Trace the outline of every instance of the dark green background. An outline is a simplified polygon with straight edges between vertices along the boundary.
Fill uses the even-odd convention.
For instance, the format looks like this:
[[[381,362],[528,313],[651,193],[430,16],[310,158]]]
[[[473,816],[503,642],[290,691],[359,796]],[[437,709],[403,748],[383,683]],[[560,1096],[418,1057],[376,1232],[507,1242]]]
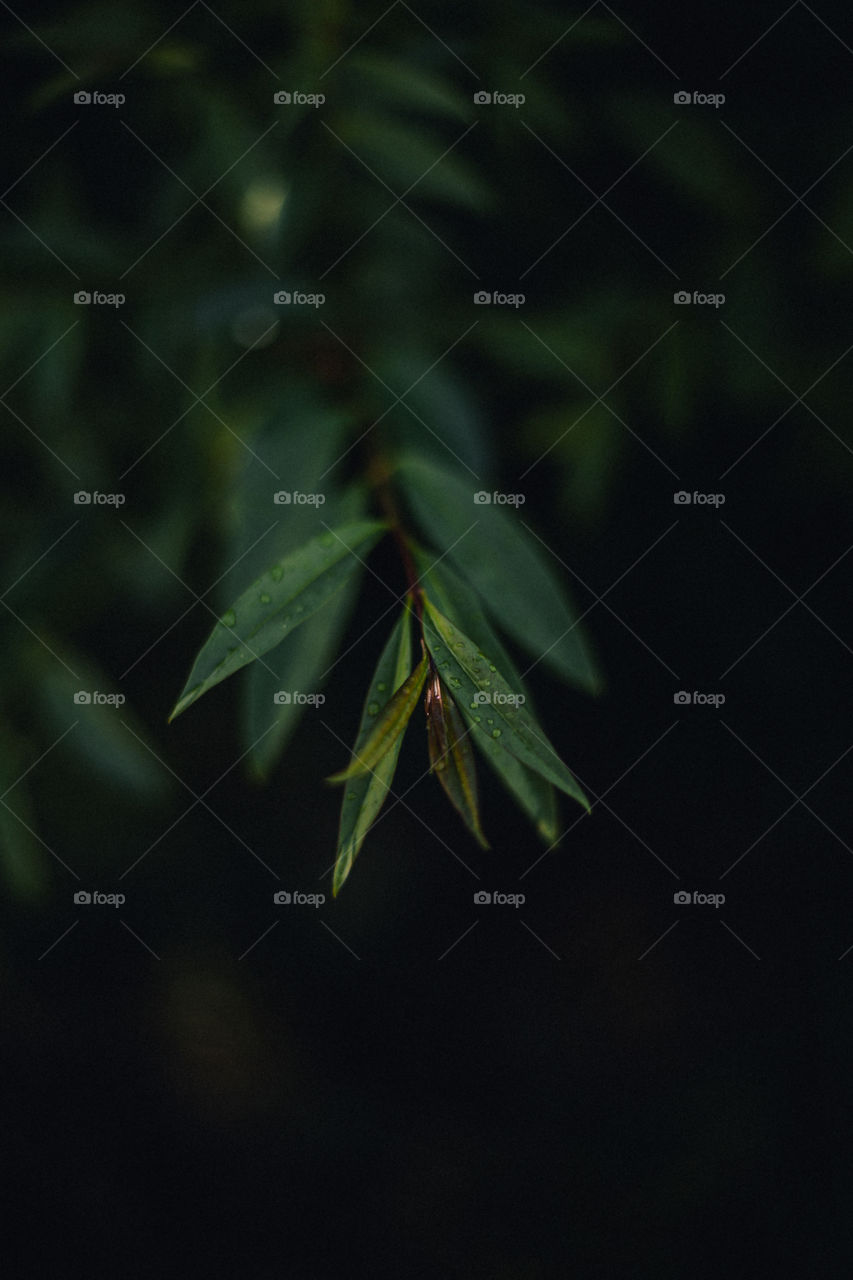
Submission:
[[[849,763],[850,734],[850,279],[853,254],[850,14],[841,6],[783,6],[566,6],[281,4],[219,0],[214,5],[46,6],[4,15],[2,269],[2,755],[5,774],[3,943],[8,1163],[22,1227],[18,1274],[153,1274],[328,1277],[351,1273],[508,1277],[747,1274],[760,1251],[783,1270],[797,1243],[801,1274],[842,1274],[850,1175],[824,1140],[847,1114],[848,976],[853,938]],[[317,911],[275,911],[264,858],[285,885],[316,893],[334,854],[338,797],[324,785],[349,743],[386,626],[379,627],[334,670],[322,715],[310,711],[266,789],[239,768],[239,679],[223,684],[169,728],[165,722],[211,619],[195,602],[229,565],[233,487],[251,443],[270,430],[286,452],[329,410],[346,414],[354,440],[390,403],[362,360],[400,393],[478,321],[411,399],[495,488],[526,493],[524,516],[563,562],[608,682],[597,701],[564,690],[539,667],[531,678],[551,738],[598,804],[543,861],[533,835],[483,768],[483,819],[494,849],[481,854],[429,778],[376,828],[339,900]],[[122,715],[163,763],[104,712],[57,741],[76,713],[62,663],[128,698]],[[353,643],[391,600],[386,586],[367,576],[345,643]],[[261,229],[246,222],[247,194],[287,187],[284,216]],[[271,293],[288,285],[327,294],[319,314],[276,314]],[[319,280],[395,199],[324,124],[400,195],[476,121],[443,162]],[[427,743],[415,722],[401,754],[400,789],[425,772]],[[121,913],[75,908],[78,886],[127,892]],[[252,352],[238,339],[254,310],[280,322],[270,343]],[[526,893],[521,911],[473,908],[478,887]],[[475,288],[526,293],[518,313],[473,306]],[[121,310],[74,307],[76,288],[125,292]],[[77,488],[126,493],[122,510],[73,506]],[[674,906],[676,888],[726,893],[723,909]],[[526,93],[523,108],[473,106],[479,88]],[[321,109],[274,106],[280,88],[326,93]],[[381,424],[389,443],[421,433],[399,405]],[[78,88],[126,93],[121,109],[73,104]],[[672,304],[676,288],[726,294],[721,309]],[[678,688],[726,694],[723,709],[672,704]],[[673,105],[677,89],[727,94],[724,107]],[[397,592],[405,586],[390,544],[371,563]],[[673,504],[677,489],[726,495],[721,509]],[[158,438],[242,354],[214,393]],[[355,477],[368,458],[360,447],[344,469]]]

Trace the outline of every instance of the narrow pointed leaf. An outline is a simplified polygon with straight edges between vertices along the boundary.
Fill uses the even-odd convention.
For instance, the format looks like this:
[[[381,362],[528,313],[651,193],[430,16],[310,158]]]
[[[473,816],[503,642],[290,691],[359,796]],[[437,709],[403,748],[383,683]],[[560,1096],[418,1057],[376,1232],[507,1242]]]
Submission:
[[[425,592],[442,613],[472,640],[482,652],[486,652],[514,687],[527,692],[517,667],[480,606],[479,598],[469,585],[449,565],[446,558],[437,563],[435,555],[416,547],[411,551]]]
[[[397,690],[382,710],[378,711],[371,731],[347,768],[326,780],[332,783],[338,783],[370,773],[403,733],[418,701],[425,680],[427,668],[427,658],[425,654],[412,673]]]
[[[402,741],[401,733],[368,776],[351,779],[345,791],[341,811],[336,862],[333,875],[333,894],[335,897],[348,876],[365,838],[383,805],[392,782]],[[393,696],[393,692],[405,682],[411,663],[411,615],[407,605],[394,628],[381,654],[369,688],[353,753],[358,757],[373,730],[377,715]]]
[[[427,734],[431,768],[454,807],[482,847],[488,850],[489,846],[482,829],[479,816],[475,760],[469,736],[448,689],[439,677],[427,685]]]
[[[253,662],[246,668],[242,712],[242,729],[248,770],[260,782],[267,778],[305,713],[305,704],[293,697],[289,702],[275,699],[278,692],[321,693],[333,666],[343,633],[356,602],[363,567],[359,565],[341,590],[265,657],[265,663]],[[340,494],[329,492],[326,505],[320,508],[329,524],[337,525],[365,518],[367,507],[366,494],[359,483]],[[305,518],[297,518],[298,536],[296,543],[289,542],[293,532],[291,523],[301,508],[285,507],[288,514],[287,530],[281,530],[289,545],[281,546],[281,555],[296,548],[310,536],[311,531],[303,533]],[[304,490],[320,489],[315,478]],[[288,484],[292,483],[292,473],[288,469]],[[337,454],[327,457],[330,466]]]
[[[446,552],[464,578],[474,587],[500,627],[535,658],[544,661],[565,680],[589,692],[597,692],[601,682],[577,620],[577,615],[559,573],[554,570],[557,562],[524,526],[520,512],[511,516],[503,505],[475,501],[475,481],[424,457],[411,454],[402,459],[398,469],[409,506],[423,533]]]
[[[283,692],[320,693],[324,685],[322,677],[333,664],[344,628],[355,604],[361,569],[360,565],[340,591],[303,625],[286,637],[277,648],[266,656],[265,663],[253,662],[245,672],[248,686],[244,694],[243,715],[243,738],[249,753],[247,758],[252,775],[261,782],[268,777],[305,713],[305,705],[294,697],[288,702],[276,702],[275,695]]]
[[[588,809],[588,802],[573,776],[557,755],[540,726],[525,705],[516,702],[516,693],[491,661],[479,651],[476,645],[434,606],[427,597],[424,621],[424,634],[427,645],[440,670],[450,682],[459,680],[458,699],[469,704],[498,743],[509,753]],[[477,694],[485,695],[488,700],[479,710]]]
[[[513,661],[480,608],[476,596],[444,561],[433,563],[435,558],[418,548],[413,548],[413,555],[424,589],[441,611],[478,646],[478,651],[487,653],[515,690],[525,693],[527,709],[536,717],[531,696]],[[472,731],[472,740],[532,822],[542,839],[550,845],[557,841],[559,816],[556,792],[552,784],[516,759],[482,727],[482,714],[478,722],[470,706],[463,700],[458,704],[459,710]]]
[[[261,658],[338,592],[357,569],[361,560],[386,528],[385,522],[373,520],[350,523],[312,539],[298,550],[281,558],[242,594],[217,624],[198,655],[185,687],[171,715],[172,720],[212,687],[251,661]]]
[[[529,768],[514,756],[497,740],[493,739],[489,730],[483,728],[482,722],[475,721],[473,712],[466,705],[461,711],[471,730],[471,740],[487,760],[501,781],[533,823],[539,836],[548,844],[555,844],[559,835],[557,798],[555,789],[549,781]]]

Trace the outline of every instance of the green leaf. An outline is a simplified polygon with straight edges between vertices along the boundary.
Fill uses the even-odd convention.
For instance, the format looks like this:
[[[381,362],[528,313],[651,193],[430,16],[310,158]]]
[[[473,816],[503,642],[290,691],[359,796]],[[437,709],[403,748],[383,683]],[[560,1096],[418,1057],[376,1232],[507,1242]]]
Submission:
[[[501,745],[501,741],[492,738],[489,730],[484,728],[481,721],[477,722],[469,706],[462,706],[462,714],[470,727],[472,741],[533,823],[540,837],[548,844],[555,844],[559,835],[559,816],[555,789],[546,779],[526,766]]]
[[[458,699],[469,706],[491,732],[492,738],[522,763],[552,783],[589,810],[586,798],[569,770],[559,758],[539,725],[523,704],[516,702],[517,694],[485,655],[479,652],[477,646],[434,606],[427,596],[424,620],[424,634],[427,645],[440,669],[454,688],[458,679]],[[489,700],[479,711],[477,694],[484,695]]]
[[[370,355],[370,366],[392,388],[410,388],[405,398],[409,411],[395,411],[389,418],[389,439],[400,453],[410,450],[435,458],[439,466],[456,458],[463,469],[468,468],[473,483],[478,472],[486,469],[493,452],[482,408],[471,388],[444,364],[433,368],[436,354],[420,344],[420,332],[414,333],[408,342],[400,342],[400,331],[395,327],[386,344],[377,347]]]
[[[378,706],[374,725],[362,746],[346,769],[328,778],[329,783],[339,783],[370,773],[403,733],[418,701],[426,677],[427,658],[425,653],[416,668],[397,690],[381,712]]]
[[[480,212],[493,203],[492,193],[472,165],[457,152],[451,152],[444,137],[433,129],[376,112],[368,102],[361,102],[349,108],[339,130],[344,142],[363,163],[348,157],[360,179],[366,164],[380,173],[390,186],[406,191],[416,188],[418,200],[432,199]]]
[[[514,687],[528,694],[522,678],[514,662],[480,606],[479,598],[449,565],[447,557],[436,563],[436,557],[418,547],[412,547],[412,553],[420,581],[427,595],[440,610],[483,651],[487,652]]]
[[[395,770],[403,737],[401,733],[368,777],[353,778],[345,790],[341,811],[336,862],[333,875],[333,895],[336,896],[348,876],[369,829],[375,820],[387,796]],[[361,755],[374,728],[378,711],[383,709],[406,680],[411,664],[411,616],[408,603],[384,647],[369,687],[353,752],[354,757]]]
[[[477,645],[479,651],[488,653],[513,688],[524,693],[528,710],[535,716],[531,697],[513,661],[480,608],[476,597],[445,561],[431,564],[432,558],[418,547],[411,550],[425,592],[448,618]],[[559,815],[555,790],[549,782],[529,769],[504,749],[474,718],[474,712],[464,700],[458,707],[472,731],[472,739],[501,780],[533,822],[540,836],[549,844],[557,841]]]
[[[246,671],[247,687],[244,694],[243,715],[243,735],[252,773],[261,782],[268,777],[305,711],[304,703],[294,700],[284,703],[275,702],[275,694],[281,691],[319,693],[325,685],[322,676],[332,664],[344,629],[356,600],[360,570],[360,565],[344,587],[299,629],[285,638],[264,664],[253,662]]]
[[[431,768],[451,802],[484,850],[490,847],[482,830],[479,816],[475,762],[469,736],[448,688],[436,675],[427,686],[426,708],[428,745]]]
[[[262,781],[267,778],[305,712],[305,705],[295,699],[283,703],[275,701],[275,694],[281,691],[318,693],[322,691],[356,600],[362,570],[360,564],[344,587],[302,626],[285,638],[263,663],[252,662],[245,672],[242,723],[244,746],[248,749],[247,766],[256,779]],[[329,497],[328,523],[339,523],[363,518],[366,511],[366,498],[362,486],[351,486],[343,495]]]
[[[170,717],[174,719],[208,690],[245,665],[273,648],[340,590],[387,526],[385,522],[373,520],[348,524],[314,538],[297,551],[283,557],[246,590],[217,624],[200,651],[183,691]]]
[[[537,541],[523,528],[520,515],[510,516],[500,504],[475,502],[474,483],[463,480],[458,473],[411,454],[400,462],[399,471],[409,505],[424,534],[446,551],[460,572],[477,590],[499,626],[533,656],[546,662],[564,679],[591,693],[601,684],[564,587]]]
[[[404,62],[396,55],[358,51],[348,58],[343,68],[347,78],[347,92],[358,98],[363,97],[368,86],[372,102],[379,99],[389,114],[400,110],[465,119],[466,113],[459,94],[442,79],[418,66],[412,61]]]
[[[117,788],[141,801],[150,802],[168,794],[172,786],[169,775],[157,758],[147,733],[127,702],[117,700],[127,698],[106,673],[83,655],[50,636],[50,646],[64,663],[63,667],[42,653],[33,653],[30,659],[30,672],[35,699],[51,734],[59,735],[70,730],[67,741],[68,759],[90,787],[99,784],[106,794]],[[114,702],[106,703],[94,697],[95,692],[109,695]],[[80,693],[92,696],[91,701],[77,701]]]

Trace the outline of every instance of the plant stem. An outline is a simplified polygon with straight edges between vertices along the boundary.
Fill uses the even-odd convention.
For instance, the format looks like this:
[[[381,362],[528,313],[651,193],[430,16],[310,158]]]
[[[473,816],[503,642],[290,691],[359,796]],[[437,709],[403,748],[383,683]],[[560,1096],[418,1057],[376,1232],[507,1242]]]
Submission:
[[[406,577],[408,593],[411,598],[421,631],[421,645],[425,652],[423,637],[423,594],[409,544],[390,483],[390,472],[385,458],[377,454],[372,460],[369,470],[369,480],[374,488],[384,514],[389,522],[392,534],[399,550]]]

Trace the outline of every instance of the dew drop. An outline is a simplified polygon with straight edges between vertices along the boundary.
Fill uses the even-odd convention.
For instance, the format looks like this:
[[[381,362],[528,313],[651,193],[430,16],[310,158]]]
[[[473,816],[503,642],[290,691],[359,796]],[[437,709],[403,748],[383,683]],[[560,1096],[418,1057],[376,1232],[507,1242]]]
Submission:
[[[493,664],[489,664],[489,670],[493,672],[495,672],[497,667]]]
[[[271,598],[269,594],[265,592],[262,592],[259,597],[260,603],[266,605],[271,602]]]
[[[478,723],[480,723],[482,719],[481,715],[474,715],[473,719]]]
[[[461,681],[455,677],[451,677],[449,682],[454,689],[457,689],[461,687]]]
[[[492,718],[487,718],[487,724],[492,725],[494,724],[494,719]]]
[[[353,791],[346,792],[346,799],[351,801],[357,799],[357,793]]]
[[[280,581],[283,575],[283,571],[281,566],[275,565],[271,570],[271,576],[275,582]]]
[[[492,682],[488,679],[482,679],[480,683],[481,683],[483,687],[490,687],[491,683]]]
[[[370,702],[367,709],[369,715],[374,716],[378,713],[379,709],[379,704],[376,702]]]
[[[492,730],[491,736],[495,739],[499,738],[502,732],[500,729],[496,728]]]
[[[472,702],[468,704],[471,710],[475,710],[479,704],[476,702]]]
[[[222,624],[227,627],[233,627],[236,622],[236,615],[234,610],[229,610],[222,616]]]
[[[319,538],[320,545],[324,547],[331,547],[335,541],[334,536],[330,533],[325,533]]]

